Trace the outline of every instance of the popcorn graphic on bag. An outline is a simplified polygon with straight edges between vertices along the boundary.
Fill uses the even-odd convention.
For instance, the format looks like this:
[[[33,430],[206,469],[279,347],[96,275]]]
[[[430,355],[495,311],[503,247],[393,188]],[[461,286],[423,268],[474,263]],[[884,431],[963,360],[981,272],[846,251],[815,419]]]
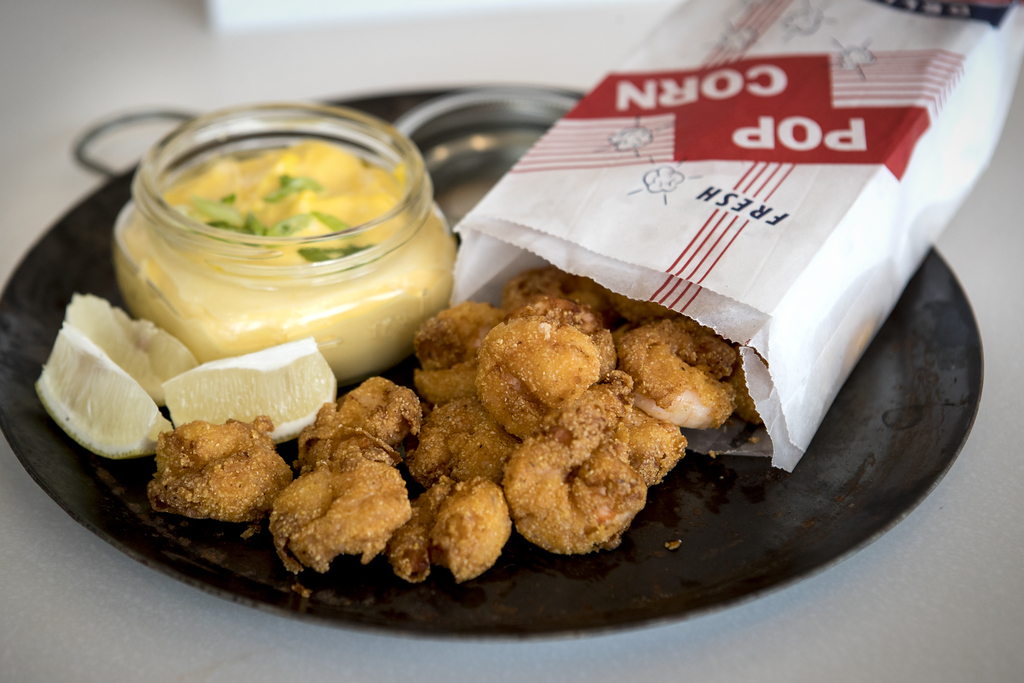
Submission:
[[[660,192],[668,193],[674,190],[685,180],[685,176],[671,167],[667,166],[663,166],[646,173],[643,177],[643,181],[648,191],[653,193]]]
[[[629,128],[624,128],[608,137],[608,142],[614,146],[617,151],[635,150],[643,147],[651,143],[654,138],[653,134],[648,128],[640,126]]]

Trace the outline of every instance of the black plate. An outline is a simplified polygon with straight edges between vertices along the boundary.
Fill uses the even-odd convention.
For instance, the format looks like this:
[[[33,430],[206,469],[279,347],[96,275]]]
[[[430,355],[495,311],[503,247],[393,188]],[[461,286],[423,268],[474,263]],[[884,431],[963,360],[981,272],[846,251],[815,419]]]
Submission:
[[[637,517],[618,550],[574,557],[549,555],[514,535],[496,566],[479,578],[458,586],[440,569],[423,585],[409,585],[394,577],[382,557],[363,567],[355,558],[339,557],[325,576],[306,571],[297,579],[313,593],[305,599],[293,589],[298,581],[277,561],[266,529],[243,541],[240,526],[152,513],[144,488],[154,469],[152,460],[106,461],[80,448],[49,420],[32,387],[50,350],[72,292],[91,292],[120,304],[110,260],[111,223],[129,196],[129,175],[111,181],[61,219],[30,252],[14,274],[0,301],[0,424],[15,454],[38,484],[76,520],[132,558],[188,584],[221,597],[278,614],[313,619],[332,625],[434,635],[529,635],[590,632],[691,617],[764,594],[836,562],[869,543],[901,520],[930,492],[951,465],[971,429],[983,380],[979,332],[964,294],[946,264],[932,251],[834,402],[807,454],[792,474],[772,469],[766,460],[740,457],[714,459],[690,453],[662,485],[651,490],[647,508]],[[426,93],[359,101],[354,104],[389,119],[427,97]],[[668,550],[665,544],[679,540],[679,550]]]

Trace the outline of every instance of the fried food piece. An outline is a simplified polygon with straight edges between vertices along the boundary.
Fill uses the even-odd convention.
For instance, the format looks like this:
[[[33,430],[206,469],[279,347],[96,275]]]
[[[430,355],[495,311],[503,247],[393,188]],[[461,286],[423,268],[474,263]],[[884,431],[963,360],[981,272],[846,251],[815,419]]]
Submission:
[[[500,322],[504,316],[504,312],[485,303],[465,302],[441,312],[423,323],[417,332],[414,341],[414,349],[422,367],[414,370],[414,382],[418,392],[429,404],[439,405],[456,399],[476,396],[475,378],[477,371],[476,359],[478,350],[488,331]]]
[[[680,314],[656,302],[635,300],[610,291],[609,296],[610,304],[619,315],[631,323],[642,323],[660,319],[678,317]]]
[[[763,424],[763,420],[757,411],[754,402],[749,393],[741,363],[737,364],[736,368],[727,380],[735,391],[735,412],[739,417],[747,422],[757,425]]]
[[[292,480],[292,470],[278,454],[270,436],[274,428],[272,421],[267,416],[258,416],[251,424],[232,420],[221,426],[199,421],[181,425],[173,431],[159,434],[156,458],[157,471],[146,489],[154,511],[171,512],[193,518],[205,518],[233,522],[249,522],[263,518],[275,498]]]
[[[553,266],[526,271],[511,279],[504,286],[502,296],[502,309],[510,312],[532,302],[538,297],[547,296],[567,299],[587,306],[600,317],[604,326],[611,326],[618,316],[610,302],[611,292],[591,279],[586,277],[572,275]]]
[[[433,370],[414,369],[414,384],[419,395],[428,403],[434,405],[441,405],[454,400],[465,398],[475,398],[477,394],[475,381],[478,369],[478,363],[475,359],[457,364],[449,368]]]
[[[544,421],[538,434],[549,436],[570,447],[574,460],[584,460],[600,443],[616,434],[619,425],[630,413],[633,382],[629,375],[620,371],[614,371],[605,382],[592,386],[578,399]]]
[[[394,531],[410,519],[412,512],[405,483],[398,471],[392,466],[355,455],[341,461],[318,467],[301,475],[276,498],[271,511],[269,526],[278,555],[288,570],[296,574],[305,566],[321,573],[327,572],[332,560],[339,554],[361,555],[361,561],[364,565],[383,550]]]
[[[410,434],[416,434],[420,431],[422,411],[419,400],[413,391],[380,377],[372,377],[334,403],[326,403],[321,407],[313,424],[305,428],[298,437],[298,464],[305,472],[319,463],[342,459],[355,450],[362,450],[365,458],[395,465],[400,458],[395,448]]]
[[[415,353],[424,371],[450,368],[457,364],[473,360],[487,332],[501,321],[505,315],[503,311],[485,303],[468,301],[443,311],[422,324],[415,335],[414,342]]]
[[[409,434],[417,434],[420,428],[422,413],[419,399],[412,390],[394,383],[382,377],[371,377],[337,401],[336,419],[339,423],[360,429],[369,435],[382,441],[395,448]]]
[[[431,569],[430,548],[430,536],[437,513],[442,501],[449,495],[456,483],[443,475],[437,482],[412,502],[412,514],[409,520],[393,533],[387,544],[387,558],[395,574],[409,583],[420,583],[428,577]]]
[[[430,553],[431,561],[450,570],[456,582],[460,583],[477,577],[494,565],[511,533],[512,524],[508,507],[501,486],[480,477],[456,483],[451,493],[440,505],[430,536]]]
[[[406,463],[410,473],[417,482],[426,487],[434,485],[443,477],[450,477],[456,481],[467,481],[475,477],[481,477],[497,484],[501,482],[506,461],[520,441],[504,430],[475,398],[457,400],[436,408],[425,422],[420,434],[418,446],[407,454]]]
[[[383,442],[358,431],[350,429],[342,425],[333,431],[331,438],[311,441],[312,445],[303,449],[300,442],[299,456],[294,465],[300,469],[301,475],[320,467],[342,462],[351,457],[359,457],[388,465],[397,465],[401,460],[400,453]]]
[[[604,378],[616,367],[617,359],[614,342],[610,331],[603,326],[603,322],[592,310],[589,306],[565,299],[548,296],[538,296],[529,303],[511,312],[506,320],[538,316],[546,318],[559,324],[570,325],[589,337],[598,350],[601,362],[600,377]]]
[[[684,316],[679,316],[677,324],[688,332],[693,342],[694,365],[705,371],[717,381],[730,376],[740,365],[739,353],[735,346],[724,339],[710,328],[701,325],[691,318]]]
[[[659,484],[685,454],[687,442],[677,426],[649,416],[640,409],[632,408],[618,427],[616,437],[628,446],[628,462],[643,478],[648,487]]]
[[[551,552],[561,554],[580,554],[617,547],[626,528],[645,503],[647,488],[643,478],[628,463],[628,445],[612,437],[620,421],[628,412],[629,380],[616,373],[613,383],[594,386],[567,409],[548,419],[540,433],[527,439],[515,451],[506,466],[503,486],[516,528],[527,540]]]
[[[496,326],[488,333],[479,351],[480,368],[477,374],[476,385],[480,402],[509,433],[522,438],[531,435],[545,417],[575,400],[601,377],[601,353],[590,338],[572,325],[556,322],[540,315],[511,319]]]
[[[735,391],[729,384],[719,381],[705,369],[692,365],[698,361],[697,344],[687,329],[688,323],[680,319],[664,319],[629,331],[622,335],[617,346],[620,369],[628,373],[635,382],[634,404],[649,415],[682,427],[701,429],[719,427],[733,412]]]
[[[465,482],[457,482],[442,476],[439,481],[413,502],[413,517],[395,533],[387,545],[388,558],[396,575],[412,583],[422,582],[429,575],[432,564],[443,566],[451,571],[457,584],[475,578],[495,564],[511,533],[511,521],[503,493],[499,486],[483,478],[475,478]]]

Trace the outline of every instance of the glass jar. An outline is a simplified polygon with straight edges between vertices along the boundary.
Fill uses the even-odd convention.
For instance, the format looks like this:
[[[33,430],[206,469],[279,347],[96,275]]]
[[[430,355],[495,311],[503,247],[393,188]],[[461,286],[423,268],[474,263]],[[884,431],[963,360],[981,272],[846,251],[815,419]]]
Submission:
[[[351,109],[303,104],[274,104],[224,110],[188,121],[153,147],[143,159],[132,183],[132,198],[119,215],[114,228],[114,263],[117,280],[127,307],[134,317],[149,319],[184,342],[201,362],[243,354],[313,335],[342,385],[386,370],[410,354],[416,328],[449,304],[456,243],[434,202],[431,182],[415,144],[387,123]],[[291,146],[310,139],[328,142],[403,179],[401,196],[391,209],[363,224],[322,235],[281,237],[241,233],[195,220],[168,204],[163,195],[178,180],[219,157],[237,158]]]

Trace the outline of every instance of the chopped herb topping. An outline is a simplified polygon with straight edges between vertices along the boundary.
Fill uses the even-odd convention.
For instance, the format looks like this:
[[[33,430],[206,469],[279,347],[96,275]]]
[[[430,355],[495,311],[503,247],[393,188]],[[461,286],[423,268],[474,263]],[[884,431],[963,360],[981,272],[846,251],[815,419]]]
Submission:
[[[264,234],[271,236],[288,236],[306,229],[313,220],[311,214],[297,214],[280,221],[269,227]]]
[[[252,211],[247,213],[242,232],[255,235],[267,235],[267,227],[261,223]]]
[[[306,190],[311,190],[315,192],[320,192],[324,189],[322,185],[312,178],[297,176],[281,175],[279,177],[280,187],[264,197],[265,201],[272,203],[276,202],[290,195]]]
[[[216,227],[226,227],[237,230],[242,228],[244,220],[237,208],[225,203],[208,199],[193,195],[192,199],[194,207],[201,215],[207,219],[207,224]]]
[[[318,262],[336,259],[361,251],[368,247],[362,246],[349,245],[347,246],[332,248],[302,248],[298,250],[299,254],[308,261],[313,262]]]
[[[334,232],[340,232],[349,229],[351,226],[335,216],[317,211],[312,211],[311,214],[315,219]]]

